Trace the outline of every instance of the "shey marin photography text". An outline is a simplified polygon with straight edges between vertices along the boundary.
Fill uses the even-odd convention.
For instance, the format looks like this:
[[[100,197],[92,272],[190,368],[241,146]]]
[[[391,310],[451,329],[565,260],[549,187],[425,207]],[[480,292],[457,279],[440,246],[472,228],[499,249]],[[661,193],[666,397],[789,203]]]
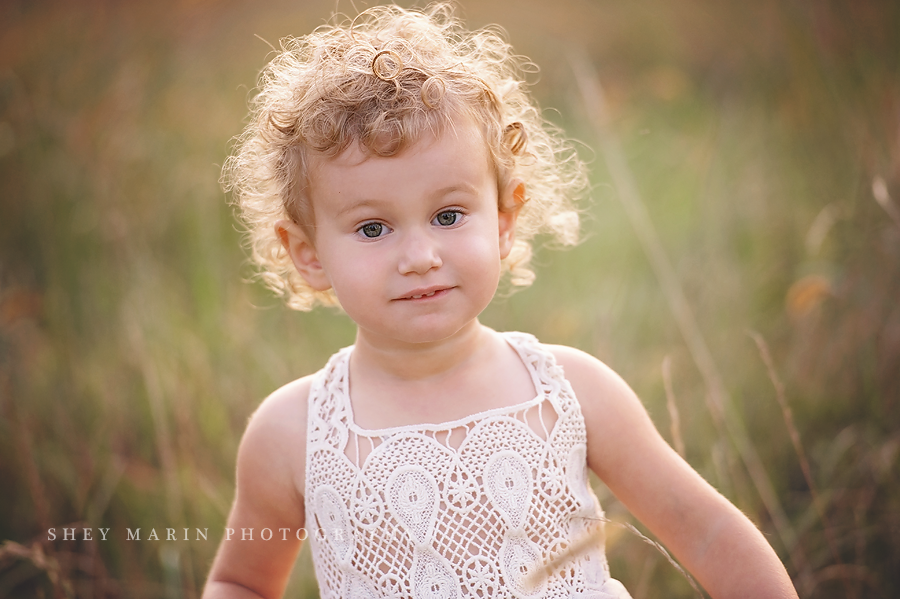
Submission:
[[[173,528],[169,527],[129,528],[116,529],[99,527],[54,527],[47,530],[47,541],[107,541],[118,536],[128,541],[209,541],[209,528]],[[263,528],[259,529],[249,528],[224,528],[223,539],[227,541],[252,541],[257,540],[270,541],[307,540],[311,534],[322,540],[330,535],[336,538],[343,537],[345,532],[337,528],[326,531],[320,528],[311,532],[304,528],[293,529],[287,528]]]

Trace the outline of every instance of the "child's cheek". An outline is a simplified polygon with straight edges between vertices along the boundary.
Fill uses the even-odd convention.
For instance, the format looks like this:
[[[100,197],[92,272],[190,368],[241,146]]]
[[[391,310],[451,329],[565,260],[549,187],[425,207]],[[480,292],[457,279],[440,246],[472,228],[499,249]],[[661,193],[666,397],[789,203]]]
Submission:
[[[499,263],[499,239],[497,234],[487,227],[482,226],[479,234],[470,236],[465,243],[459,244],[462,252],[473,259],[477,259],[479,263],[492,262],[495,260]]]
[[[375,244],[358,242],[339,249],[335,258],[339,264],[340,276],[344,283],[357,288],[364,287],[371,287],[386,274],[386,268],[384,252],[380,248],[368,247]]]

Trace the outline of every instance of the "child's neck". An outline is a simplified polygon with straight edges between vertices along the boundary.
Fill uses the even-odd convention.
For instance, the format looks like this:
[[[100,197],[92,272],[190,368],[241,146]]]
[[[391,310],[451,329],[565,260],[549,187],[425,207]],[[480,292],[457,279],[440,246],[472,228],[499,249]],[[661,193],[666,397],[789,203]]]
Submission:
[[[518,354],[501,335],[474,320],[456,334],[439,342],[409,346],[381,343],[362,332],[357,337],[358,342],[350,356],[348,389],[354,422],[364,429],[377,430],[410,425],[448,423],[490,410],[521,404],[535,397],[537,391],[527,368]]]
[[[474,320],[448,339],[428,343],[410,344],[377,338],[373,338],[364,331],[358,331],[352,359],[355,370],[361,370],[370,374],[379,373],[380,376],[400,382],[420,381],[441,376],[462,366],[474,359],[495,340],[493,331]]]

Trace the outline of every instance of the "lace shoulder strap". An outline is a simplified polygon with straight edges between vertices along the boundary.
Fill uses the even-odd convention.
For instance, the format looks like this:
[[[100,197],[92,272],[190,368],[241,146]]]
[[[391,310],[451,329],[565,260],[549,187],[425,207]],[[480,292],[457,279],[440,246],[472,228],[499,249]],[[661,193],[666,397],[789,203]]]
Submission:
[[[316,373],[310,390],[308,412],[307,442],[308,450],[325,445],[342,452],[348,440],[348,426],[350,419],[346,403],[340,400],[346,388],[346,363],[352,350],[351,346],[339,351],[332,356],[323,369]]]
[[[560,413],[565,413],[577,405],[577,400],[570,384],[566,378],[563,368],[557,362],[553,353],[533,335],[521,332],[508,332],[503,335],[519,354],[532,376],[536,390],[550,401]]]

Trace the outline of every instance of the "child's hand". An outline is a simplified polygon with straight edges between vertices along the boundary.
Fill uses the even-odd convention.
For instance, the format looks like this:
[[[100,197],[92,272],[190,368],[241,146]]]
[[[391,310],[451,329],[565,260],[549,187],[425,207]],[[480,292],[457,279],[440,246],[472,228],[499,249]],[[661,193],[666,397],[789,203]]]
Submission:
[[[304,484],[307,402],[310,386],[310,376],[283,387],[267,398],[252,417],[240,445],[237,461],[236,495],[227,525],[226,534],[219,548],[203,594],[204,599],[250,597],[276,598],[282,596],[301,543],[296,533],[304,527],[304,502],[301,494]],[[262,540],[262,531],[267,528],[272,532],[270,540]],[[229,541],[227,529],[234,531]]]
[[[796,598],[797,594],[784,567],[771,547],[750,520],[695,472],[660,436],[639,399],[623,380],[605,365],[587,354],[571,348],[557,346],[552,348],[578,398],[585,419],[588,441],[588,464],[623,504],[661,540],[714,598]]]

